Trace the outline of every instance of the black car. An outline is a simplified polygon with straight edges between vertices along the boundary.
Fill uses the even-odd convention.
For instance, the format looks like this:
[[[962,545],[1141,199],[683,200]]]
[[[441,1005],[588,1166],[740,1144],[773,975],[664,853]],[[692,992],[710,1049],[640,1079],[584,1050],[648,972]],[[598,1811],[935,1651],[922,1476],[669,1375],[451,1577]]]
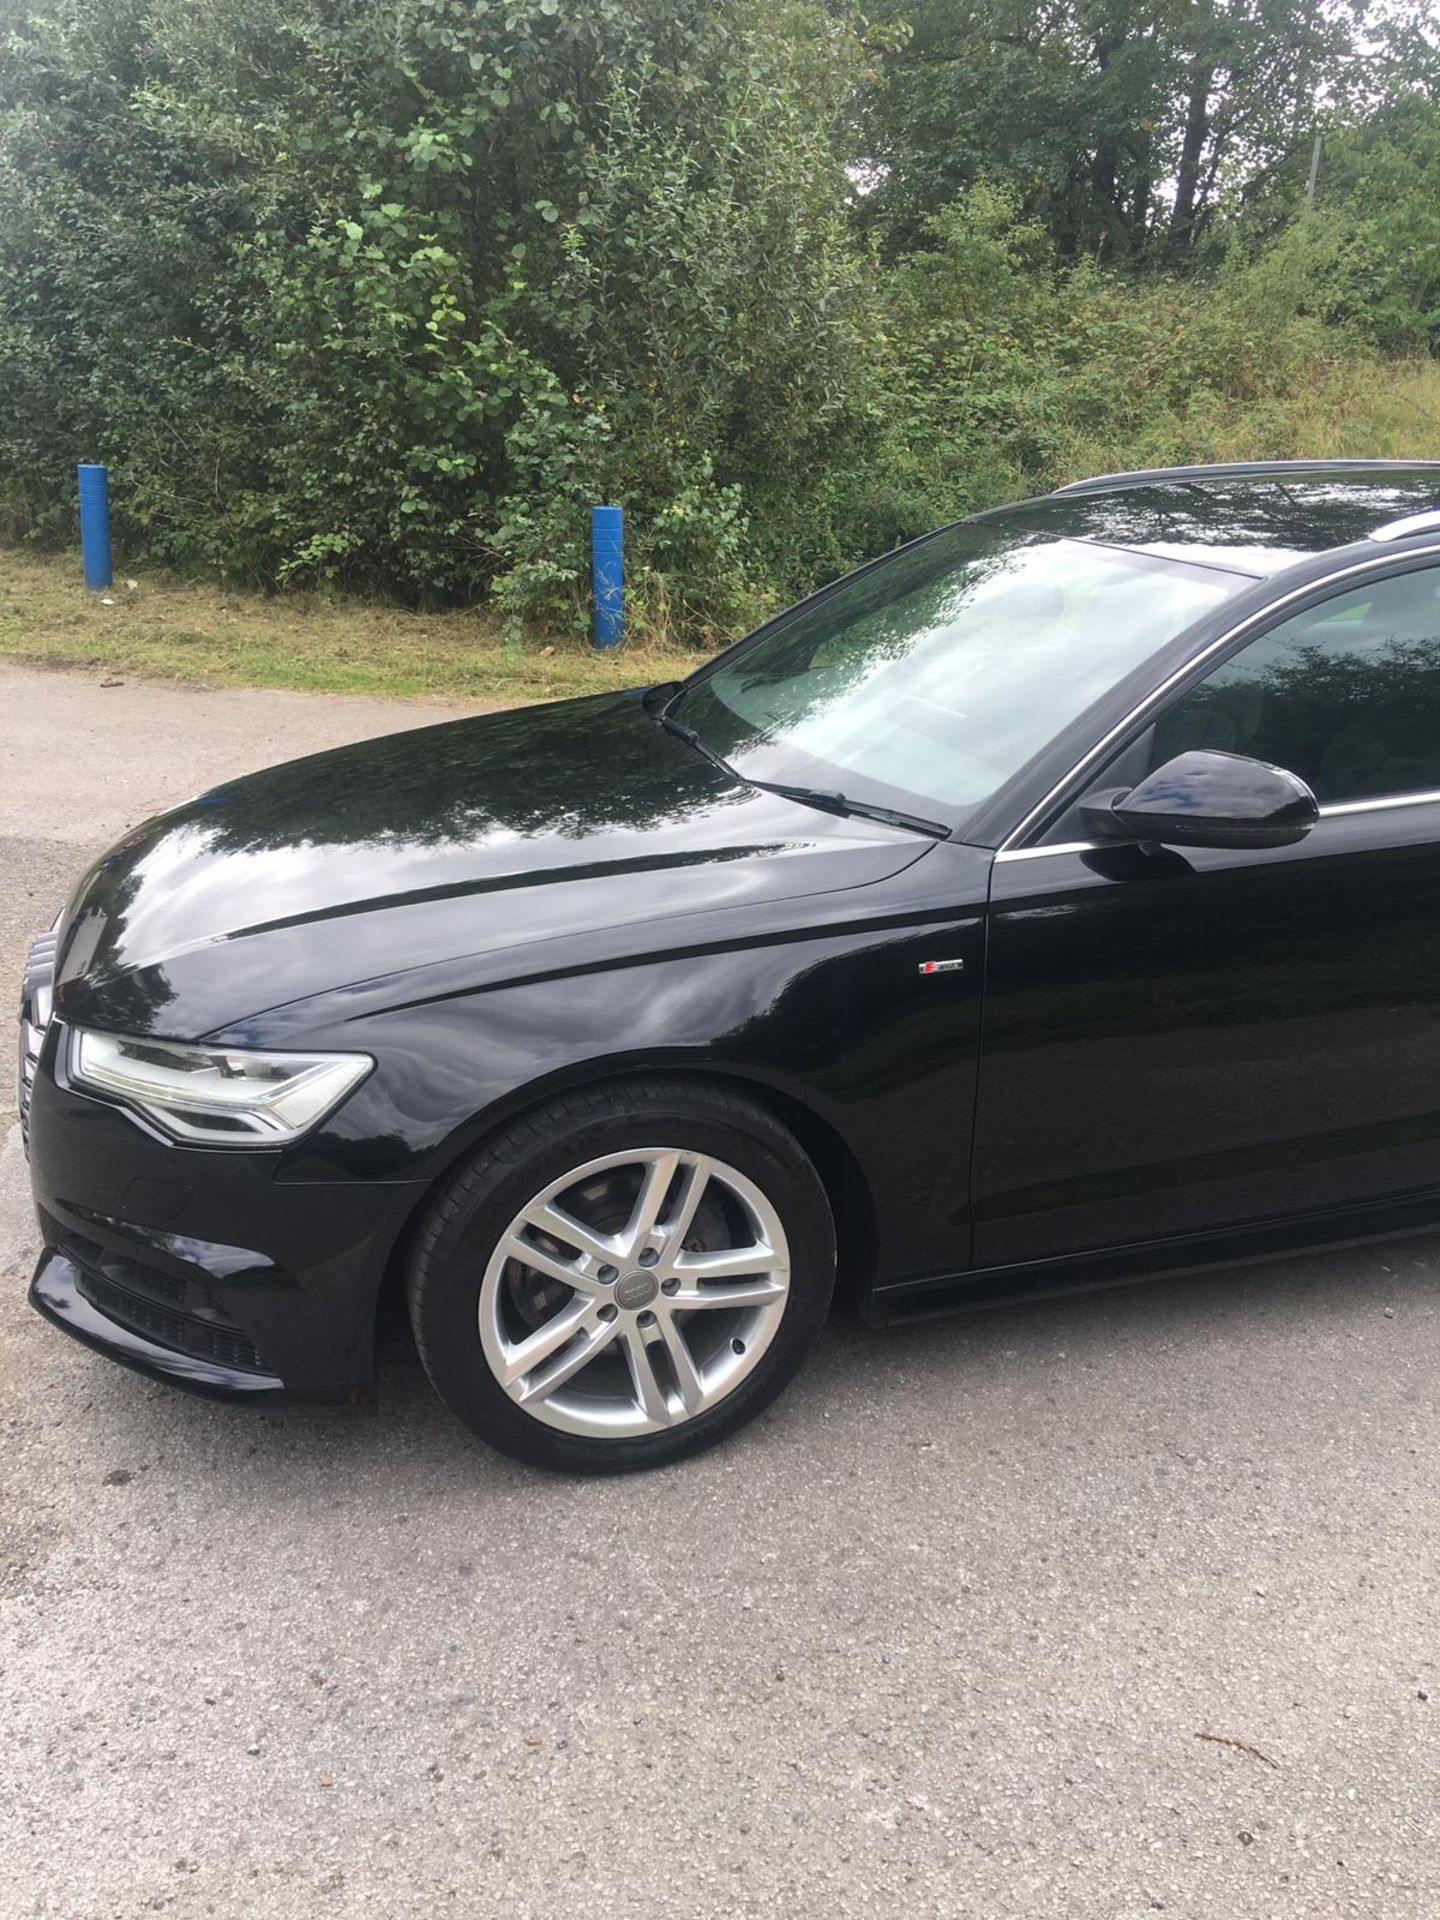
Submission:
[[[1440,1205],[1440,463],[1333,462],[1166,470],[1100,478],[947,527],[824,589],[679,683],[462,721],[347,747],[231,783],[138,828],[95,866],[29,961],[22,1017],[22,1104],[44,1244],[30,1297],[54,1323],[135,1368],[215,1393],[361,1399],[370,1392],[377,1303],[389,1279],[405,1285],[422,1359],[444,1400],[481,1436],[522,1459],[588,1472],[651,1465],[694,1452],[750,1420],[793,1375],[825,1317],[837,1276],[873,1323],[1435,1223]]]

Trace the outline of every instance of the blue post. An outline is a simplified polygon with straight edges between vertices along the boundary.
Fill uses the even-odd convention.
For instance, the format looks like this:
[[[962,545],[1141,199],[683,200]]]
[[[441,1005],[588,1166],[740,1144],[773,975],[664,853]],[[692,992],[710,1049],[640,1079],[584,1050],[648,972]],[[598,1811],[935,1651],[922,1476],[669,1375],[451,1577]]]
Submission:
[[[80,528],[85,585],[92,589],[107,589],[112,583],[112,567],[107,469],[104,465],[83,463],[78,466]]]
[[[593,588],[593,644],[598,650],[616,646],[621,638],[623,622],[623,508],[611,506],[595,506],[591,510],[592,580]]]

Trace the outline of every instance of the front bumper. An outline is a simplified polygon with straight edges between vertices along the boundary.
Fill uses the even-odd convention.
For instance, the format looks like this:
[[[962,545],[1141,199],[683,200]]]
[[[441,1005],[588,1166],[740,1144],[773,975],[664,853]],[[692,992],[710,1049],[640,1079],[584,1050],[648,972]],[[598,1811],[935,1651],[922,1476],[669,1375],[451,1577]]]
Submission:
[[[95,1302],[95,1274],[64,1252],[48,1248],[42,1255],[29,1289],[29,1302],[47,1319],[91,1348],[142,1373],[171,1381],[197,1392],[228,1398],[264,1397],[284,1391],[284,1380],[254,1365],[227,1365],[217,1359],[207,1359],[183,1350],[194,1340],[190,1327],[177,1327],[177,1317],[156,1309],[156,1328],[180,1344],[167,1345],[144,1336],[122,1321],[108,1316]],[[150,1309],[142,1296],[130,1295],[120,1311],[148,1319]]]
[[[315,1401],[359,1401],[371,1396],[375,1308],[390,1258],[424,1186],[363,1178],[315,1180],[289,1177],[285,1153],[176,1147],[119,1108],[68,1086],[64,1075],[65,1030],[57,1020],[46,1029],[27,1089],[27,1144],[43,1247],[29,1300],[47,1319],[91,1347],[152,1376],[207,1393],[250,1399],[280,1392]]]

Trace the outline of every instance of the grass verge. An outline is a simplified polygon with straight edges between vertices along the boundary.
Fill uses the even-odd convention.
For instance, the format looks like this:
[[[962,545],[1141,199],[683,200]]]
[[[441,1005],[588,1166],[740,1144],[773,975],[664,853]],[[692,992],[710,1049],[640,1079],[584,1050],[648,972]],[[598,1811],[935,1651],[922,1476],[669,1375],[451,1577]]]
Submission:
[[[1432,360],[1393,360],[1353,355],[1318,360],[1283,393],[1232,400],[1206,390],[1183,412],[1141,396],[1140,419],[1119,432],[1069,433],[1056,478],[1137,466],[1258,459],[1370,457],[1431,460],[1440,457],[1440,364]]]
[[[301,593],[269,596],[144,570],[102,596],[85,591],[78,556],[0,546],[0,655],[140,677],[506,704],[591,693],[684,676],[705,657],[655,635],[637,635],[613,653],[599,654],[579,639],[508,641],[487,609],[422,614],[381,604]],[[1318,360],[1291,393],[1233,403],[1207,391],[1183,416],[1151,395],[1122,428],[1064,435],[1064,449],[1049,475],[1011,478],[1016,490],[1038,490],[1082,474],[1171,462],[1366,455],[1404,458],[1440,456],[1440,362],[1339,356]]]
[[[591,693],[683,676],[704,656],[642,640],[601,655],[578,640],[514,643],[504,638],[495,619],[483,610],[418,614],[394,607],[300,595],[267,597],[213,584],[187,582],[147,570],[130,576],[117,572],[115,587],[103,596],[84,589],[78,553],[47,554],[0,547],[0,655],[139,678],[500,703],[517,703]]]

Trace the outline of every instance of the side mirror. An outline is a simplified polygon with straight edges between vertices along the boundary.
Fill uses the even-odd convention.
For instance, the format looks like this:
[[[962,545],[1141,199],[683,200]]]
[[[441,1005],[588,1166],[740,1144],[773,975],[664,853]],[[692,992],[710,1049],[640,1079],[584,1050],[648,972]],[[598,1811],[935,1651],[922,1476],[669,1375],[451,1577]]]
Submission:
[[[1194,750],[1176,756],[1130,789],[1115,789],[1095,794],[1079,808],[1088,828],[1100,837],[1181,846],[1232,849],[1279,847],[1296,843],[1314,826],[1320,812],[1313,792],[1297,775],[1254,759],[1216,751]]]

